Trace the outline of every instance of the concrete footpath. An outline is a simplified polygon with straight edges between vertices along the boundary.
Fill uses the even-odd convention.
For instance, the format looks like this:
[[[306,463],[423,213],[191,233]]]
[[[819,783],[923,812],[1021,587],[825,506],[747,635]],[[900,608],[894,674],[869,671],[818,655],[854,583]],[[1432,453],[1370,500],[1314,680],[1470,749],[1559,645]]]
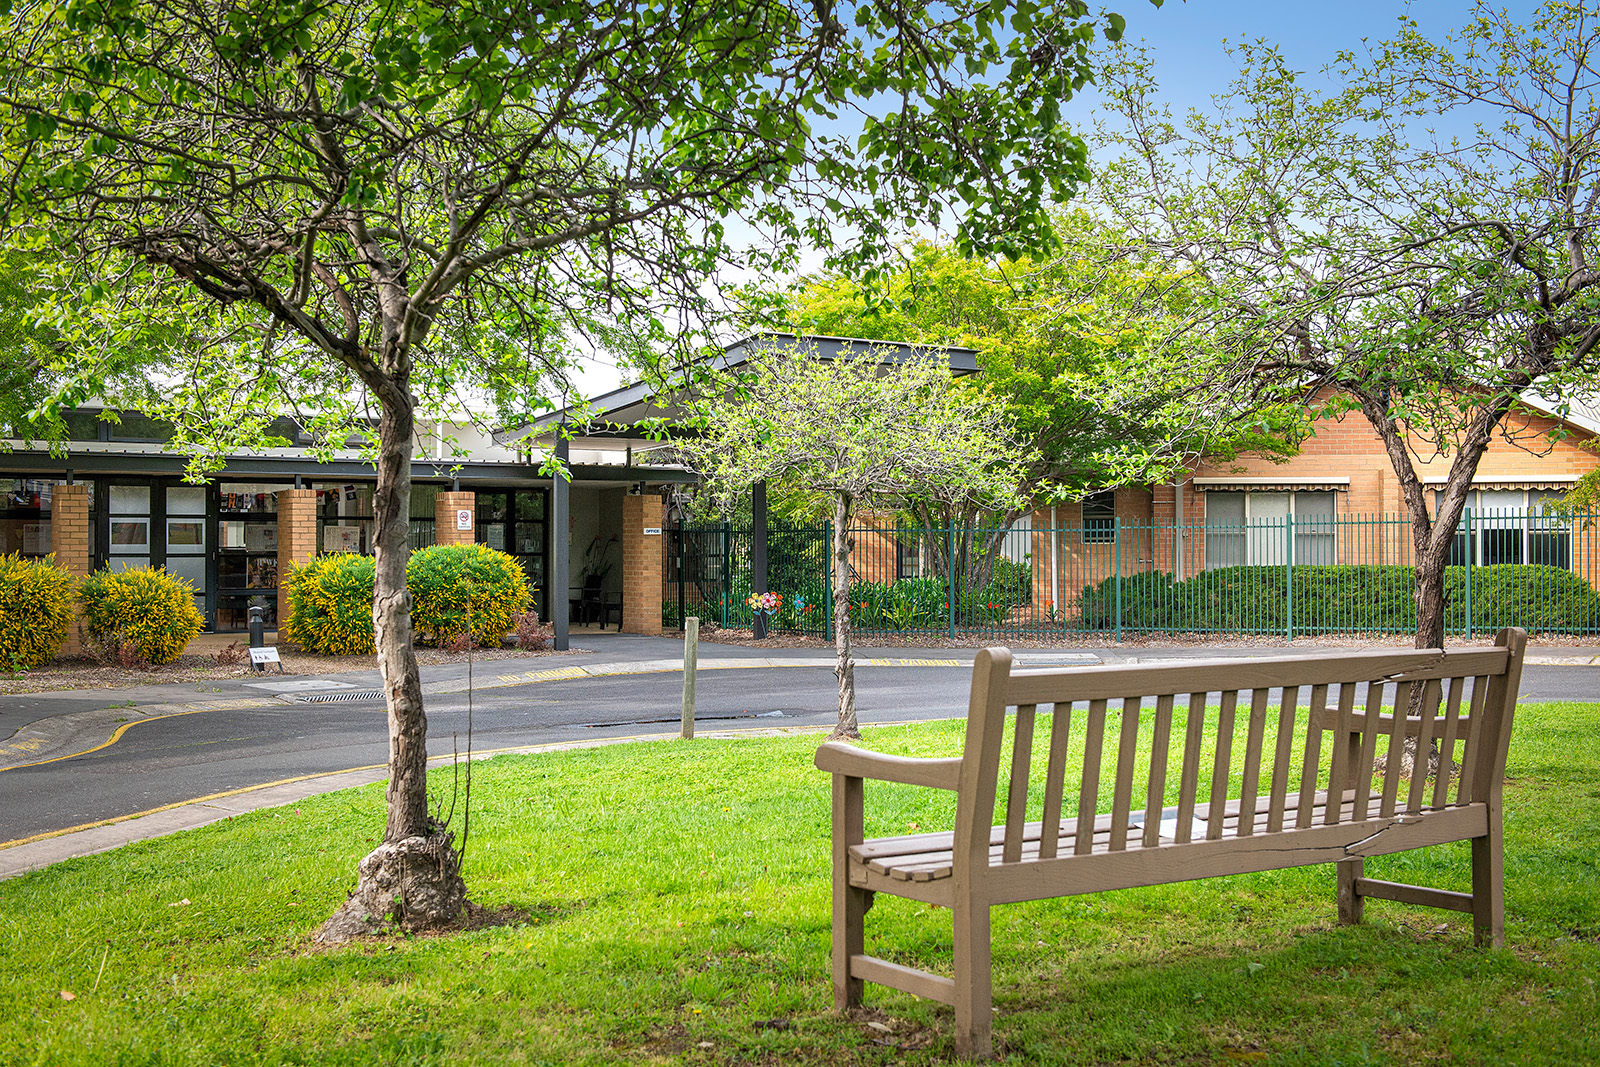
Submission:
[[[0,771],[73,758],[113,744],[135,723],[208,711],[381,698],[381,679],[374,671],[320,675],[264,675],[204,683],[203,689],[191,683],[0,697]],[[206,824],[246,812],[292,803],[309,796],[386,779],[386,766],[376,765],[284,780],[202,797],[91,826],[15,842],[0,848],[0,880],[62,860]],[[441,695],[575,679],[681,671],[682,644],[677,638],[575,634],[573,652],[526,659],[502,659],[423,667],[424,695]],[[1326,646],[1187,646],[1016,649],[1019,666],[1067,666],[1302,655],[1314,649],[1345,650]],[[700,648],[699,671],[787,668],[833,669],[834,655],[822,649],[770,649],[705,642]],[[977,650],[860,645],[855,650],[860,669],[966,666]],[[1539,666],[1600,667],[1600,647],[1530,646],[1526,664]],[[503,752],[528,753],[661,739],[675,734],[642,735],[515,748]],[[696,733],[699,737],[768,736],[812,728],[770,728]],[[504,753],[476,753],[478,759]]]

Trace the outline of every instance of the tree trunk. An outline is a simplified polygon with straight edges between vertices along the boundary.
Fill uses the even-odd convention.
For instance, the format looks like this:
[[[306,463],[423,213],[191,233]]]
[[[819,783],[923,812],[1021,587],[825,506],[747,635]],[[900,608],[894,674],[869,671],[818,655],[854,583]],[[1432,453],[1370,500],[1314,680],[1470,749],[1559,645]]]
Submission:
[[[1440,649],[1444,647],[1446,609],[1445,588],[1445,569],[1448,559],[1448,547],[1440,552],[1429,545],[1429,550],[1417,552],[1415,572],[1415,599],[1417,610],[1417,630],[1415,647],[1421,649]]]
[[[451,921],[461,912],[466,896],[451,833],[429,817],[427,801],[426,721],[418,666],[412,644],[411,601],[406,582],[409,537],[410,459],[414,433],[414,410],[405,367],[377,389],[381,404],[380,441],[374,509],[376,532],[375,584],[373,613],[378,661],[386,693],[390,746],[387,821],[383,843],[360,862],[356,890],[317,933],[318,941],[339,941],[396,927],[409,930]]]
[[[855,706],[854,667],[850,642],[851,635],[849,587],[849,564],[852,541],[849,535],[849,524],[852,517],[852,499],[848,493],[838,492],[835,497],[833,551],[833,614],[837,661],[835,671],[839,687],[839,719],[829,739],[859,739],[859,728]]]

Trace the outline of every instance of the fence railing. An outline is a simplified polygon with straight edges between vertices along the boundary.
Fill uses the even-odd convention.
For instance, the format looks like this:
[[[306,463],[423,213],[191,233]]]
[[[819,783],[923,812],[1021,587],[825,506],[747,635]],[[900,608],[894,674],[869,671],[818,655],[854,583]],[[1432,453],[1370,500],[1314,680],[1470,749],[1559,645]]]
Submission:
[[[1159,524],[1107,520],[1074,528],[909,528],[884,525],[851,529],[850,613],[854,631],[867,634],[1024,635],[1210,632],[1293,637],[1321,633],[1404,633],[1417,627],[1410,520],[1397,515],[1297,520],[1292,516],[1241,523]],[[1468,511],[1458,528],[1446,573],[1446,629],[1453,634],[1491,632],[1509,624],[1544,633],[1600,634],[1600,517]],[[663,620],[671,628],[691,613],[725,628],[752,625],[751,529],[724,525],[669,530],[664,542]],[[771,525],[768,530],[768,589],[783,599],[767,621],[774,631],[828,634],[832,617],[831,526]]]

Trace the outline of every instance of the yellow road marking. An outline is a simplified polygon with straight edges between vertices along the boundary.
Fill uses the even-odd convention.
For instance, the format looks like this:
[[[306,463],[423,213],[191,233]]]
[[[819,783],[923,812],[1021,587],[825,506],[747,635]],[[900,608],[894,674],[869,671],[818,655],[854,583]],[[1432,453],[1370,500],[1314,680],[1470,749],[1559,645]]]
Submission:
[[[11,770],[40,766],[89,754],[107,748],[119,741],[126,731],[139,724],[173,717],[177,717],[224,709],[201,707],[190,710],[132,720],[121,725],[106,742],[85,750],[28,764],[22,764],[9,767],[0,767],[0,773]],[[26,742],[18,742],[19,747]]]

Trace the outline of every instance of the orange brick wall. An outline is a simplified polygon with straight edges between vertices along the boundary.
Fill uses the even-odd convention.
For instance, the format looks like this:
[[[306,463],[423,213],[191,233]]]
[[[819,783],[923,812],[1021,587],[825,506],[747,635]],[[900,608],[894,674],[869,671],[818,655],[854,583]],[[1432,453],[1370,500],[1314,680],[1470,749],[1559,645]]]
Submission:
[[[91,563],[91,539],[89,486],[81,484],[55,486],[52,493],[51,524],[51,547],[57,566],[79,579],[89,574]],[[82,651],[82,639],[78,626],[72,626],[61,651],[64,655]]]
[[[317,549],[316,540],[317,522],[315,489],[283,489],[277,495],[279,584],[278,593],[278,616],[280,631],[289,618],[288,592],[288,579],[293,566],[307,562],[315,556]]]
[[[1263,457],[1243,457],[1232,463],[1201,463],[1192,468],[1193,477],[1349,478],[1348,491],[1339,493],[1335,512],[1338,519],[1403,518],[1408,510],[1382,442],[1364,416],[1355,411],[1318,420],[1299,454],[1280,464]],[[1562,424],[1544,415],[1512,414],[1488,446],[1476,472],[1477,479],[1578,477],[1600,466],[1600,455],[1579,446],[1594,436],[1570,426],[1568,437],[1552,441],[1546,434]],[[1398,523],[1381,528],[1373,527],[1360,533],[1369,540],[1360,549],[1361,562],[1413,563],[1409,529]],[[1199,567],[1204,565],[1205,492],[1196,492],[1192,479],[1183,481],[1185,522],[1191,526],[1188,560]],[[1415,439],[1409,441],[1416,474],[1424,481],[1447,476],[1454,455],[1439,453],[1431,444]],[[1171,487],[1158,487],[1159,494],[1171,494]],[[1341,556],[1347,542],[1341,537]]]
[[[435,507],[435,543],[439,545],[458,545],[474,543],[476,534],[475,509],[475,493],[466,491],[438,492]],[[458,530],[457,525],[457,511],[466,510],[473,515],[467,530]]]
[[[625,495],[622,508],[623,584],[623,609],[622,632],[650,635],[662,634],[662,569],[663,542],[660,533],[645,535],[646,526],[659,530],[663,525],[663,501],[652,494]]]

